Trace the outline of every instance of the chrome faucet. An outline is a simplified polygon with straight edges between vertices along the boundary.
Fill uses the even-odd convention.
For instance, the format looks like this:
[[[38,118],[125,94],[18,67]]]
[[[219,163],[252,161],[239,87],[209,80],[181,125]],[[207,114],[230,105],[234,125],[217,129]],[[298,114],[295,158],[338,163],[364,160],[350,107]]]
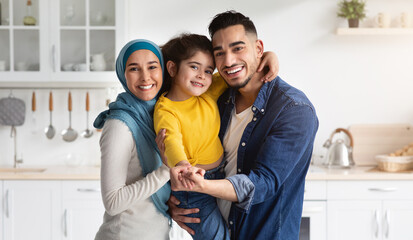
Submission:
[[[17,159],[17,137],[16,130],[15,126],[12,126],[11,131],[11,135],[9,136],[14,137],[14,168],[17,168],[18,166],[18,164],[22,164],[23,163],[23,159]]]

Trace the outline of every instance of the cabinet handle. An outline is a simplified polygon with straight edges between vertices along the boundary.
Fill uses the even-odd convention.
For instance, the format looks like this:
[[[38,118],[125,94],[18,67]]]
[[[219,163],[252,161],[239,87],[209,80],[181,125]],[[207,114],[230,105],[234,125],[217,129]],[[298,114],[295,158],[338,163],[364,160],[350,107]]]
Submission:
[[[377,240],[379,233],[379,223],[380,219],[379,212],[378,210],[375,210],[375,221],[376,225],[375,232],[375,237]]]
[[[10,189],[6,190],[5,201],[5,213],[7,218],[11,217],[10,216],[9,203],[9,194],[10,196],[9,191],[11,190],[8,190]]]
[[[99,188],[78,188],[77,191],[80,192],[99,192],[102,190]]]
[[[390,220],[389,213],[387,209],[385,212],[385,221],[386,227],[385,238],[387,239],[389,238],[389,234]]]
[[[51,52],[52,56],[51,54],[52,66],[53,72],[56,72],[56,49],[54,44],[52,47],[52,54]]]
[[[393,192],[397,190],[397,188],[391,187],[387,188],[368,188],[369,191],[386,192]]]
[[[68,225],[67,227],[68,221],[68,213],[67,209],[65,209],[64,214],[64,236],[66,237],[68,236],[67,232],[68,234]]]

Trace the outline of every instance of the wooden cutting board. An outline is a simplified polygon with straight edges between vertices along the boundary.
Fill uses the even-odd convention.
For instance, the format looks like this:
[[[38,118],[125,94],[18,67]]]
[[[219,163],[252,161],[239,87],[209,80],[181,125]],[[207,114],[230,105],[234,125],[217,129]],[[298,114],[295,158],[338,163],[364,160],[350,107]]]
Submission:
[[[360,166],[373,165],[377,165],[375,158],[376,155],[383,154],[388,154],[397,150],[413,142],[413,125],[405,123],[407,124],[359,124],[350,126],[349,130],[353,137],[354,144],[353,153],[353,157],[355,164]]]

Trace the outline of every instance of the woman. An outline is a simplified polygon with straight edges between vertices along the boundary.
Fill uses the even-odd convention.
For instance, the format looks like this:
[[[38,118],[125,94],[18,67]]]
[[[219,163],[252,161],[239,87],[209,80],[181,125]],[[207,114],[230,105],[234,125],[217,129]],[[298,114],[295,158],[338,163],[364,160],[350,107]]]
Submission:
[[[95,121],[94,126],[103,129],[100,141],[101,151],[101,185],[103,202],[105,207],[104,221],[97,234],[95,239],[169,239],[169,225],[170,219],[167,213],[167,207],[165,203],[170,196],[170,187],[167,183],[169,179],[169,169],[162,162],[159,156],[155,141],[155,134],[153,130],[153,121],[152,117],[157,95],[163,83],[163,58],[159,47],[151,41],[139,39],[127,43],[120,52],[116,62],[116,73],[126,92],[118,95],[117,100],[109,105],[109,110],[102,112]]]

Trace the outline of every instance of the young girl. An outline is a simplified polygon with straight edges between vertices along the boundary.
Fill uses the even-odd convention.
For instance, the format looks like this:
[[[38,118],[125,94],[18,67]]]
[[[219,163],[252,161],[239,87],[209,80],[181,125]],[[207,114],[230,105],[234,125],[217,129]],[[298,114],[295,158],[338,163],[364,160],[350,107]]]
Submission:
[[[223,160],[223,147],[218,136],[220,124],[220,117],[216,101],[228,86],[221,77],[213,77],[215,66],[213,59],[212,44],[207,37],[194,34],[184,34],[167,42],[161,49],[165,59],[167,74],[165,74],[163,87],[166,92],[161,95],[155,107],[154,120],[155,133],[166,128],[165,147],[165,154],[169,168],[184,165],[200,167],[206,171],[204,177],[208,179],[221,179],[225,177]],[[180,208],[199,208],[200,212],[191,216],[201,218],[201,224],[186,224],[195,231],[194,239],[229,239],[229,234],[225,222],[216,204],[216,199],[209,195],[193,192],[172,192],[181,201]]]

